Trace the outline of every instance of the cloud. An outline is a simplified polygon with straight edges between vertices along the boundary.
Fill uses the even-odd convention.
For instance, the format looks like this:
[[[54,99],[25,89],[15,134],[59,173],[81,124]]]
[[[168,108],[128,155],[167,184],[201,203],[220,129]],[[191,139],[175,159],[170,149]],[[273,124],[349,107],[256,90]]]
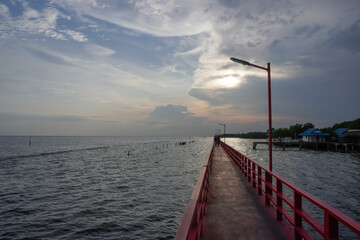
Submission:
[[[159,120],[172,121],[180,121],[186,119],[187,119],[193,114],[187,111],[187,107],[179,105],[174,105],[170,104],[166,106],[159,106],[154,109],[149,115],[151,118]]]
[[[355,53],[360,47],[356,43],[360,35],[358,31],[359,27],[357,16],[355,22],[344,28],[328,26],[329,14],[318,22],[309,21],[299,8],[294,8],[292,2],[288,2],[283,7],[271,7],[267,9],[261,7],[257,10],[250,11],[255,7],[255,3],[241,3],[237,14],[241,20],[234,28],[219,28],[215,27],[211,37],[213,41],[200,56],[198,66],[194,73],[195,82],[188,92],[190,96],[208,103],[210,107],[223,106],[223,111],[233,106],[233,116],[244,114],[259,114],[267,112],[266,74],[264,71],[236,64],[229,63],[229,57],[233,56],[245,59],[256,64],[266,66],[266,62],[270,61],[272,65],[273,92],[279,93],[276,88],[280,88],[287,97],[282,99],[283,102],[277,102],[276,94],[273,95],[274,104],[278,104],[292,106],[292,109],[278,108],[277,114],[289,119],[291,116],[301,118],[305,116],[313,116],[317,119],[321,119],[321,115],[326,115],[330,118],[335,119],[335,112],[325,108],[318,109],[315,114],[308,106],[314,101],[318,107],[327,106],[325,95],[322,100],[317,97],[316,91],[332,95],[336,91],[332,83],[336,80],[347,78],[348,83],[356,81],[356,77],[350,66],[359,61]],[[219,87],[215,88],[211,83],[216,79],[220,79],[227,76],[240,79],[241,85],[233,88],[226,89]],[[352,99],[358,99],[351,89],[347,89]],[[348,54],[343,52],[339,48],[348,49],[354,51]],[[296,89],[302,89],[307,97],[306,101],[301,93]],[[348,64],[339,68],[339,62]],[[225,24],[225,20],[220,20],[219,25]],[[248,14],[242,11],[241,6],[248,11]],[[287,1],[276,1],[276,5]],[[328,8],[337,8],[334,4]],[[235,14],[231,19],[235,21]],[[305,93],[311,91],[309,95]]]
[[[44,115],[32,114],[18,113],[4,112],[0,112],[0,121],[32,121],[37,120],[41,121],[43,120],[50,121],[67,122],[82,121],[89,120],[83,117],[70,115]]]
[[[96,44],[87,44],[85,47],[86,51],[92,54],[92,55],[101,56],[107,56],[111,55],[115,53],[115,51],[109,48],[104,47]]]
[[[84,34],[73,30],[60,30],[60,32],[62,32],[69,36],[70,37],[74,40],[80,42],[87,42],[88,40]]]
[[[201,100],[206,102],[209,106],[218,107],[222,107],[225,112],[228,109],[232,109],[232,113],[233,112],[244,115],[244,114],[249,115],[266,114],[267,104],[267,85],[264,79],[254,77],[250,77],[240,87],[232,88],[218,88],[214,89],[204,88],[192,88],[188,94],[193,97]]]
[[[29,47],[28,50],[30,53],[39,58],[47,62],[49,62],[55,64],[65,65],[70,66],[69,62],[64,60],[62,57],[49,53],[39,49]]]
[[[0,3],[0,19],[2,23],[0,25],[0,40],[10,38],[12,34],[11,33],[9,25],[10,13],[9,8],[6,6]]]
[[[327,43],[329,47],[333,47],[342,48],[352,52],[360,52],[360,18],[357,21],[348,27],[342,30],[338,30],[338,31],[334,30],[330,31],[330,36],[328,40],[327,39]]]
[[[307,25],[302,26],[295,29],[295,34],[300,35],[305,35],[307,37],[311,37],[315,34],[319,32],[320,30],[324,28],[324,26],[321,26],[317,24],[315,24],[311,26]]]
[[[223,98],[221,97],[226,95],[226,89],[225,91],[222,89],[216,89],[198,88],[194,88],[194,87],[189,90],[188,94],[193,97],[197,99],[199,99],[205,101],[211,105],[215,106],[219,106],[225,104],[225,102]]]
[[[22,136],[26,135],[65,136],[84,136],[103,135],[112,136],[121,135],[119,128],[119,124],[117,123],[102,120],[95,117],[84,117],[76,115],[46,114],[32,114],[9,112],[0,112],[0,135],[18,135]],[[120,127],[124,127],[120,125]]]
[[[10,13],[10,9],[5,5],[0,3],[0,19],[2,20],[2,24],[0,24],[1,35],[0,36],[1,39],[7,39],[15,37],[23,39],[29,37],[29,35],[38,36],[44,36],[58,40],[68,40],[68,36],[69,38],[82,43],[88,41],[84,34],[73,30],[63,29],[64,30],[58,29],[57,23],[58,19],[65,19],[70,20],[70,17],[66,15],[62,12],[55,8],[50,6],[46,7],[41,10],[37,10],[33,8],[31,8],[27,2],[22,2],[21,7],[18,6],[18,11],[22,13],[18,16],[13,17]]]
[[[147,120],[151,122],[162,123],[166,123],[168,127],[169,126],[178,127],[183,127],[185,126],[194,127],[194,125],[202,124],[208,118],[204,117],[195,116],[194,113],[189,112],[186,106],[169,104],[165,106],[157,106],[149,115],[150,118]]]
[[[239,1],[240,2],[229,1],[218,3],[206,1],[184,1],[180,4],[176,1],[161,2],[148,0],[138,1],[130,1],[119,3],[110,3],[106,1],[92,1],[87,4],[66,0],[61,0],[53,3],[67,9],[74,9],[79,16],[90,17],[143,33],[159,37],[179,37],[174,56],[183,60],[194,69],[194,88],[214,88],[216,78],[234,78],[245,75],[238,71],[224,71],[229,65],[229,57],[235,52],[241,52],[245,57],[262,58],[266,57],[265,50],[274,39],[273,35],[282,34],[283,28],[294,29],[288,25],[292,24],[301,10],[294,9],[294,4],[286,0],[273,1],[267,4]],[[250,48],[256,48],[256,53]]]
[[[346,105],[358,109],[353,104],[360,101],[357,93],[359,74],[356,70],[359,60],[360,22],[357,10],[360,6],[359,1],[350,1],[347,5],[334,1],[301,1],[287,0],[251,1],[217,0],[181,1],[132,0],[124,1],[89,0],[80,1],[65,0],[51,0],[42,4],[21,2],[13,5],[0,3],[0,39],[14,39],[19,41],[1,41],[2,99],[1,108],[11,112],[12,108],[25,109],[21,104],[36,99],[39,112],[50,111],[73,115],[74,111],[79,111],[84,115],[100,115],[96,111],[104,113],[108,119],[145,120],[144,127],[162,127],[169,132],[178,127],[183,131],[188,130],[187,126],[199,128],[217,119],[237,123],[245,119],[262,119],[267,113],[267,80],[265,71],[231,62],[230,57],[238,57],[262,66],[270,61],[273,87],[273,102],[274,116],[286,120],[299,118],[333,119],[337,111],[343,116],[358,114],[357,110],[344,110]],[[70,102],[76,102],[78,109],[73,111]],[[51,97],[57,108],[50,106]],[[162,106],[165,101],[175,103]],[[58,41],[46,41],[48,37]],[[132,111],[123,111],[128,106]],[[328,107],[329,101],[334,108]]]
[[[181,2],[181,4],[173,0],[172,1],[160,2],[150,0],[138,1],[131,1],[115,3],[114,2],[110,4],[108,1],[93,1],[89,4],[68,0],[60,0],[53,3],[68,9],[74,9],[82,16],[89,16],[121,26],[156,36],[180,36],[197,34],[209,30],[208,13],[205,11],[192,11],[193,8],[198,9],[202,6],[204,1],[199,1],[195,2],[187,0]]]
[[[159,135],[170,136],[173,135],[190,136],[199,135],[197,136],[205,135],[209,131],[209,127],[216,124],[212,122],[208,121],[206,117],[202,117],[196,116],[195,117],[193,113],[189,112],[186,106],[169,104],[165,106],[158,106],[149,114],[149,118],[143,123],[148,126],[157,131],[152,134]]]

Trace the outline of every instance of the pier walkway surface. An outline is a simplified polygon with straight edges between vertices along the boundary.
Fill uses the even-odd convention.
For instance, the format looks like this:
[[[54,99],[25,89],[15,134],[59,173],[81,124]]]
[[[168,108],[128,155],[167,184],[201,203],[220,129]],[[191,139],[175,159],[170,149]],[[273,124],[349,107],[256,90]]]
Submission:
[[[204,217],[204,230],[201,239],[215,239],[255,239],[259,240],[264,239],[287,239],[283,234],[280,227],[267,210],[258,200],[256,195],[240,172],[236,165],[227,154],[221,146],[214,148],[214,153],[213,157],[212,170],[209,180],[209,192],[206,209],[206,213]]]

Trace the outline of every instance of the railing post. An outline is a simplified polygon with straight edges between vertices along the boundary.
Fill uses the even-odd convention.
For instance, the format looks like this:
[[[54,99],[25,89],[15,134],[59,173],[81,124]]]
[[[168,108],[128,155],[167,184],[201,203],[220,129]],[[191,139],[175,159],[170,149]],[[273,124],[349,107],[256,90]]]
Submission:
[[[248,181],[251,182],[251,171],[252,165],[251,167],[252,163],[252,162],[249,158],[248,161]]]
[[[242,173],[243,171],[243,165],[244,157],[242,154],[241,159],[240,166]]]
[[[334,239],[338,239],[338,221],[333,217],[326,211],[324,211],[324,221],[325,235],[325,239],[327,240]]]
[[[243,161],[243,167],[242,172],[245,173],[247,172],[245,172],[246,168],[246,165],[247,157],[244,156]]]
[[[255,168],[255,164],[256,163],[252,162],[252,182],[254,189],[256,186],[256,179]]]
[[[278,196],[282,194],[282,183],[278,178],[276,181],[276,182],[277,200],[276,198],[277,217],[277,221],[281,221],[283,220],[281,211],[279,209],[281,208],[282,210],[282,200],[280,196]]]
[[[248,169],[247,171],[248,165],[248,158],[245,158],[244,167],[244,171],[245,177],[247,177]]]
[[[302,218],[297,212],[297,210],[302,210],[302,198],[300,194],[296,192],[294,192],[294,211],[295,229],[295,240],[301,240],[302,238],[300,234],[299,235],[297,227],[298,228],[302,228]]]
[[[258,195],[262,195],[262,189],[261,191],[262,182],[261,178],[262,174],[262,170],[260,166],[258,166]]]
[[[272,184],[272,178],[271,174],[267,171],[265,173],[265,182],[266,180],[265,187],[265,194],[266,192],[265,199],[265,204],[268,206],[270,206],[270,197],[269,199],[268,195],[272,195],[272,191],[270,187],[269,188],[268,184]]]

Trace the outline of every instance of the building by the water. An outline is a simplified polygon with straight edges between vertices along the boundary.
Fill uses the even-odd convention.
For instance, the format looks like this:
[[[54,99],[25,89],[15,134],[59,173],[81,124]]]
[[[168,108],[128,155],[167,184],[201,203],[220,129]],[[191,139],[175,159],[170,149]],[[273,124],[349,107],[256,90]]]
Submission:
[[[302,136],[302,141],[305,142],[325,142],[327,136],[329,136],[329,134],[321,132],[318,128],[311,128],[300,134],[298,135],[301,136]]]
[[[349,143],[360,144],[360,129],[350,129],[348,130],[339,136],[339,142],[344,143]]]

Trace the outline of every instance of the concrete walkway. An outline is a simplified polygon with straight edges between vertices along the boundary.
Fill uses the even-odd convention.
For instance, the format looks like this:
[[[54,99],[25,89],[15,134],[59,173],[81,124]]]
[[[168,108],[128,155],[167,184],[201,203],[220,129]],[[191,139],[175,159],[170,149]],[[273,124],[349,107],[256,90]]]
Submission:
[[[260,202],[254,192],[239,171],[236,165],[227,155],[222,147],[215,147],[211,174],[210,179],[210,189],[208,197],[208,201],[206,207],[205,220],[202,239],[208,240],[209,239],[213,240],[226,239],[233,240],[237,239],[258,240],[264,239],[268,240],[272,239],[277,240],[286,239],[283,235],[279,226]]]

